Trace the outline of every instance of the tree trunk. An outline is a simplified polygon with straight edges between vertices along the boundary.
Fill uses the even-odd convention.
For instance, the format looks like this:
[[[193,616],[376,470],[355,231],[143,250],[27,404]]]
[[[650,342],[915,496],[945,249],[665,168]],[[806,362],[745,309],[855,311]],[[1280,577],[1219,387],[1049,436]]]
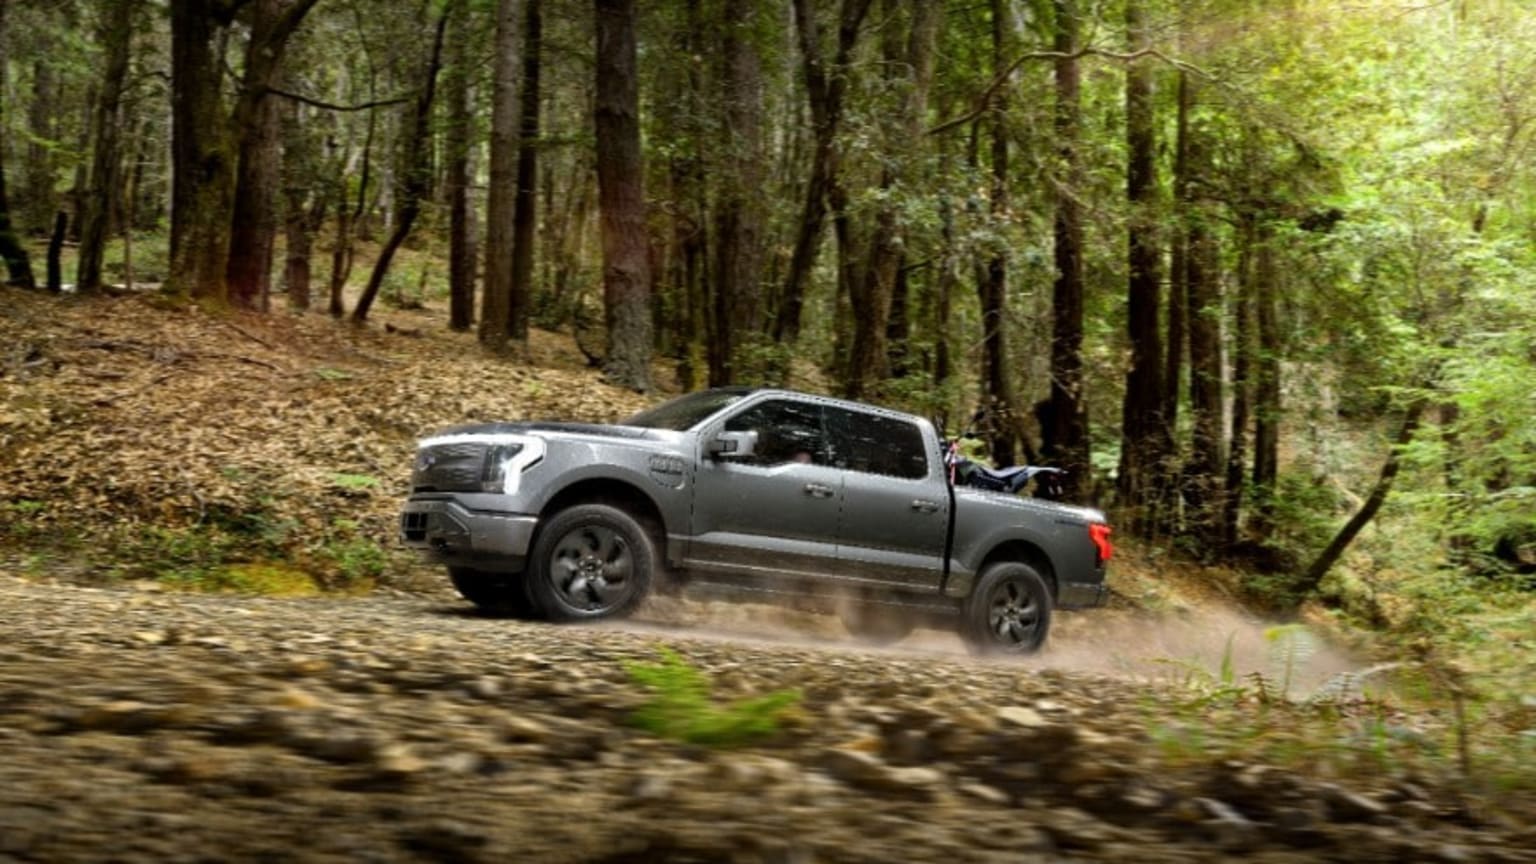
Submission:
[[[1355,538],[1372,519],[1385,501],[1391,490],[1400,467],[1400,451],[1412,440],[1428,403],[1428,399],[1418,398],[1408,407],[1392,447],[1381,469],[1377,482],[1364,504],[1346,523],[1314,562],[1308,567],[1297,586],[1300,592],[1316,591],[1323,579]]]
[[[652,389],[649,366],[652,349],[649,260],[642,182],[634,0],[595,0],[596,24],[596,73],[595,118],[597,168],[602,231],[603,291],[608,338],[604,375],[614,384],[643,392]]]
[[[890,194],[876,211],[867,267],[862,277],[850,286],[853,311],[853,341],[845,378],[845,393],[851,398],[862,398],[889,377],[886,329],[903,247],[896,202]],[[923,140],[922,121],[932,76],[934,48],[942,7],[938,0],[915,0],[911,27],[904,52],[898,39],[887,40],[886,56],[895,74],[902,76],[903,98],[887,131],[885,167],[882,172],[881,189],[894,193],[906,169],[897,153],[908,153]]]
[[[52,293],[60,293],[62,289],[62,250],[66,240],[69,219],[66,211],[60,210],[56,214],[46,254],[46,288]]]
[[[28,255],[12,225],[9,202],[6,192],[4,160],[5,146],[4,99],[0,97],[0,259],[4,259],[7,270],[7,282],[30,289],[35,287],[35,280]],[[5,93],[6,54],[5,50],[6,20],[10,0],[0,0],[0,94]]]
[[[507,329],[511,339],[526,345],[532,305],[532,284],[537,204],[538,155],[540,131],[540,120],[542,48],[542,0],[525,0],[523,75],[520,114],[520,137],[517,147],[511,276],[511,289]]]
[[[997,467],[1015,465],[1020,435],[1020,417],[1010,374],[1008,327],[1008,257],[1005,245],[999,241],[979,274],[983,351],[982,389],[983,406],[988,412],[991,457]],[[1009,206],[1009,144],[1006,117],[1008,109],[1007,88],[999,88],[993,99],[991,114],[991,188],[990,213],[993,220],[1006,220]],[[992,0],[992,54],[993,74],[1000,74],[1011,58],[1007,57],[1011,24],[1010,4],[1004,0]]]
[[[1232,347],[1231,409],[1221,519],[1221,536],[1223,548],[1230,554],[1238,547],[1241,522],[1248,425],[1251,411],[1251,371],[1254,361],[1252,314],[1257,231],[1252,214],[1245,214],[1240,225],[1240,241],[1243,245],[1238,265],[1237,296],[1232,299],[1232,316],[1234,328]]]
[[[686,391],[705,385],[709,368],[707,353],[714,340],[710,338],[708,291],[703,266],[706,247],[704,170],[702,157],[695,147],[668,147],[668,179],[670,190],[671,239],[667,273],[673,305],[671,347],[678,361],[677,382]],[[657,101],[660,122],[682,141],[702,141],[702,64],[688,63],[663,80],[667,89]],[[684,19],[674,31],[674,49],[687,58],[699,55],[706,30],[702,23],[699,0],[686,0]]]
[[[171,4],[172,45],[173,197],[171,235],[171,270],[167,275],[166,292],[175,296],[224,301],[233,197],[235,154],[231,146],[221,96],[222,64],[214,49],[214,37],[230,23],[236,4],[218,4],[205,0],[180,0]]]
[[[1202,541],[1206,549],[1215,550],[1221,543],[1219,527],[1222,458],[1223,366],[1220,329],[1221,307],[1218,243],[1208,223],[1214,216],[1191,195],[1183,203],[1187,228],[1185,317],[1188,323],[1190,379],[1191,451],[1184,470],[1183,487],[1188,509],[1187,530]],[[1208,145],[1201,135],[1190,133],[1187,142],[1188,170],[1196,176],[1208,166]]]
[[[1256,362],[1255,403],[1255,436],[1252,472],[1253,502],[1250,530],[1261,541],[1267,539],[1273,528],[1274,497],[1278,474],[1279,427],[1282,415],[1280,358],[1281,350],[1276,293],[1279,276],[1274,261],[1274,237],[1272,225],[1267,220],[1260,222],[1255,273],[1255,297],[1258,349]]]
[[[714,181],[719,191],[715,212],[714,324],[709,350],[710,386],[723,386],[739,380],[739,353],[742,341],[761,331],[760,251],[762,214],[763,152],[761,137],[762,88],[760,61],[752,36],[760,15],[758,0],[741,0],[730,7],[726,19],[720,22],[724,40],[720,45],[723,112],[719,144],[723,159]]]
[[[826,215],[836,193],[838,169],[837,135],[841,123],[847,78],[845,71],[872,0],[844,0],[840,5],[838,42],[832,69],[828,70],[822,56],[814,9],[810,0],[794,0],[793,7],[798,39],[801,49],[814,133],[814,145],[811,171],[806,185],[804,203],[773,333],[775,340],[783,344],[791,344],[797,340],[800,331],[806,285],[817,258]]]
[[[283,281],[289,308],[301,311],[308,310],[312,302],[312,270],[311,261],[315,236],[324,224],[331,196],[328,191],[316,192],[315,186],[323,186],[322,171],[313,136],[306,134],[301,121],[301,108],[295,103],[289,102],[282,106],[284,196],[286,201],[285,220],[286,251]]]
[[[289,39],[317,0],[254,0],[251,33],[246,53],[244,76],[233,119],[238,155],[226,276],[228,299],[236,307],[266,310],[269,305],[271,270],[277,228],[276,205],[281,179],[281,104],[269,91],[281,81],[282,65]]]
[[[1179,504],[1182,492],[1179,461],[1180,445],[1175,433],[1181,404],[1185,351],[1188,341],[1186,314],[1188,307],[1188,227],[1192,186],[1188,163],[1189,121],[1192,93],[1186,74],[1182,70],[1177,73],[1173,181],[1178,217],[1171,241],[1169,286],[1160,414],[1161,426],[1159,433],[1165,443],[1166,454],[1153,477],[1154,488],[1151,493],[1157,502],[1157,521],[1153,530],[1172,534],[1179,529],[1179,521],[1183,514]]]
[[[1143,61],[1127,67],[1127,197],[1131,212],[1128,228],[1128,287],[1127,334],[1132,354],[1122,409],[1122,442],[1118,489],[1129,533],[1149,537],[1158,518],[1155,489],[1170,448],[1164,419],[1163,356],[1159,318],[1161,274],[1158,232],[1155,116],[1152,67]],[[1126,17],[1129,48],[1133,53],[1149,46],[1144,7],[1139,0],[1127,0]]]
[[[942,249],[935,289],[935,338],[933,376],[936,389],[942,386],[952,376],[952,362],[950,354],[950,329],[957,264],[955,250],[956,245],[953,204],[949,196],[940,199],[940,210]]]
[[[93,155],[81,233],[76,282],[79,293],[93,293],[100,290],[102,283],[102,266],[114,202],[120,199],[121,131],[121,103],[128,66],[134,3],[129,0],[113,0],[107,6],[99,37],[105,48],[106,59],[93,120]]]
[[[420,212],[422,204],[429,190],[430,168],[427,151],[431,144],[430,132],[432,109],[448,16],[456,4],[450,1],[438,16],[433,41],[422,79],[423,84],[415,102],[410,133],[405,143],[405,173],[397,224],[381,251],[366,287],[351,315],[352,322],[359,325],[365,323],[395,254],[408,236]]]
[[[449,212],[449,327],[455,331],[468,331],[473,325],[476,264],[470,222],[470,143],[472,119],[470,112],[470,56],[466,46],[469,36],[468,18],[471,12],[467,5],[456,10],[452,17],[452,34],[449,40],[448,68],[445,77],[445,97],[447,101],[446,158],[447,176],[445,186]]]
[[[330,279],[328,313],[336,319],[345,316],[344,293],[353,266],[354,239],[358,233],[358,224],[366,214],[371,173],[372,155],[377,127],[377,110],[370,110],[360,159],[361,167],[355,204],[349,197],[345,177],[335,186],[337,216]],[[376,89],[370,81],[369,93],[374,96]]]
[[[55,65],[58,59],[55,48],[49,39],[41,48],[45,53],[33,65],[33,92],[28,114],[28,123],[31,139],[27,144],[26,167],[26,202],[22,222],[29,231],[49,225],[56,210],[55,178],[56,162],[50,143],[58,139],[61,91]]]
[[[507,350],[512,307],[514,227],[516,199],[517,121],[518,27],[519,0],[498,0],[490,152],[490,181],[486,217],[485,271],[478,339],[487,350],[499,353]]]
[[[1056,17],[1054,47],[1062,56],[1055,61],[1055,128],[1057,150],[1063,174],[1057,181],[1054,227],[1056,277],[1053,290],[1053,317],[1050,398],[1043,428],[1045,458],[1067,472],[1063,492],[1068,500],[1083,500],[1089,489],[1088,421],[1084,399],[1082,345],[1084,332],[1083,227],[1079,196],[1085,192],[1079,147],[1080,127],[1080,65],[1075,55],[1078,45],[1078,14],[1076,0],[1052,0]]]

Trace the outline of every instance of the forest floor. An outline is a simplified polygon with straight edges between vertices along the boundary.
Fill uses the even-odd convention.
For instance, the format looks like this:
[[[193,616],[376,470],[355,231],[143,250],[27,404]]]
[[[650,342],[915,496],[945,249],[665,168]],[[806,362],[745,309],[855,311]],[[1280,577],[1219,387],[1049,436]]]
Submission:
[[[1534,861],[1536,704],[1464,707],[1444,669],[1376,655],[1315,616],[1306,630],[1263,621],[1232,599],[1232,576],[1128,545],[1114,563],[1112,608],[1063,618],[1047,653],[1025,664],[975,664],[949,634],[921,631],[894,653],[855,649],[834,620],[797,612],[660,599],[633,624],[608,635],[467,617],[438,574],[392,546],[414,438],[446,425],[492,419],[616,420],[655,400],[603,384],[567,335],[534,331],[528,358],[488,358],[470,335],[448,332],[441,311],[380,308],[361,329],[318,314],[225,315],[164,307],[149,296],[78,298],[0,289],[0,575],[9,612],[0,661],[0,707],[8,752],[29,754],[6,768],[0,820],[22,812],[63,833],[114,806],[111,789],[157,789],[130,813],[60,845],[38,832],[0,831],[0,855],[28,860],[183,859],[208,846],[149,843],[117,856],[111,835],[149,824],[151,838],[181,832],[191,799],[219,814],[188,836],[252,859],[275,853],[261,829],[314,805],[355,827],[387,812],[420,814],[353,846],[308,840],[301,857],[569,860],[992,860],[1023,852],[1042,859],[1218,859],[1243,852],[1276,859]],[[622,661],[654,655],[657,642],[673,645],[737,696],[796,686],[812,694],[775,737],[734,756],[648,740],[623,722],[641,692]],[[331,751],[314,741],[362,717],[365,745]],[[577,843],[563,813],[593,825],[611,808],[626,814]],[[254,599],[166,593],[176,588],[330,597]],[[1086,769],[1047,756],[1035,738],[1058,736]],[[534,840],[493,823],[507,807],[527,815]],[[492,715],[525,731],[469,735]],[[326,633],[332,618],[359,632],[338,647]],[[49,681],[74,681],[63,702],[43,695]],[[322,655],[310,684],[292,657]],[[857,669],[829,697],[827,670]],[[46,754],[88,769],[64,779]],[[269,838],[300,844],[302,821]],[[425,719],[407,719],[420,697],[431,702]]]

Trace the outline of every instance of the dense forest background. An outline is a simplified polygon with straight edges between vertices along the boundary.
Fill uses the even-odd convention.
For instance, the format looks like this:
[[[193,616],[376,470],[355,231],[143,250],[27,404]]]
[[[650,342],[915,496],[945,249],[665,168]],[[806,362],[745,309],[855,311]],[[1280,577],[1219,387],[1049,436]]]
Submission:
[[[786,384],[893,404],[937,418],[954,434],[972,423],[997,463],[1044,462],[1068,468],[1071,498],[1111,508],[1121,532],[1265,572],[1253,586],[1278,603],[1314,592],[1371,520],[1390,514],[1396,527],[1372,536],[1383,570],[1447,568],[1468,579],[1536,569],[1536,34],[1536,10],[1517,0],[1375,0],[1346,4],[1267,0],[666,0],[0,0],[0,249],[11,284],[84,294],[148,287],[167,304],[368,321],[373,304],[447,299],[442,327],[475,332],[482,349],[512,365],[527,362],[529,327],[567,330],[610,381],[640,391],[738,383]]]

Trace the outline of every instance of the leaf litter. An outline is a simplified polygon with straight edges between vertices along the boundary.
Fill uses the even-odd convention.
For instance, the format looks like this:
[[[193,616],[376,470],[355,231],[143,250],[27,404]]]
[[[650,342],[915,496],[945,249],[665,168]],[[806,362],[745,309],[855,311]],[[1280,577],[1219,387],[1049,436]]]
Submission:
[[[319,536],[336,519],[352,520],[362,534],[384,545],[392,544],[395,515],[407,489],[414,439],[444,426],[480,421],[534,419],[613,421],[638,411],[653,398],[605,384],[565,335],[533,330],[526,363],[482,351],[472,333],[451,333],[431,311],[377,310],[375,323],[361,328],[318,313],[213,313],[196,307],[169,308],[152,296],[57,297],[7,288],[0,290],[0,502],[9,502],[5,519],[26,519],[26,536],[43,538],[60,529],[83,537],[133,524],[183,528],[260,511],[264,519],[296,527],[295,538]]]

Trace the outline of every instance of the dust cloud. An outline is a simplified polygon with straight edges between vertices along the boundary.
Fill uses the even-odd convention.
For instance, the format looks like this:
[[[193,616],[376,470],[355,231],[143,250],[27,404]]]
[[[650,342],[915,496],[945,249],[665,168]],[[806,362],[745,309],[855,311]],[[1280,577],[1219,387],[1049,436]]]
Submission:
[[[1360,669],[1363,663],[1313,631],[1258,619],[1227,607],[1204,605],[1161,612],[1109,609],[1057,613],[1046,649],[1033,657],[1001,661],[1035,668],[1098,675],[1164,685],[1214,685],[1222,683],[1224,663],[1230,665],[1230,683],[1250,686],[1259,675],[1273,694],[1284,688],[1290,698],[1304,698],[1340,674]],[[876,654],[931,657],[951,661],[977,662],[953,632],[921,628],[892,646],[874,647],[852,638],[834,614],[750,603],[684,597],[652,597],[637,618],[607,625],[634,632],[684,636],[695,639],[816,647]]]

